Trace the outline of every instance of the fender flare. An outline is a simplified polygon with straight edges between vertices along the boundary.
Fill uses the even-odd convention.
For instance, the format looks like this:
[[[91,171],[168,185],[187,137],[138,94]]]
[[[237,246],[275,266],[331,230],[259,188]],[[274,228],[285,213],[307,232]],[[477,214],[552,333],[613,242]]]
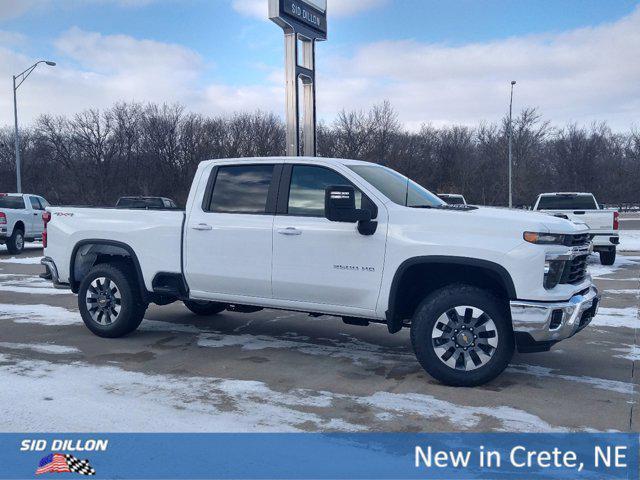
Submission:
[[[113,240],[97,239],[85,239],[76,243],[71,253],[69,271],[69,283],[74,294],[78,292],[78,286],[76,285],[75,274],[75,266],[78,250],[82,247],[88,245],[103,245],[121,248],[127,252],[131,258],[136,271],[138,283],[143,299],[147,299],[149,295],[145,285],[141,267],[137,256],[132,247],[125,243]]]
[[[481,268],[491,271],[498,276],[507,292],[509,299],[517,299],[516,292],[512,277],[504,267],[494,262],[475,258],[452,256],[420,256],[410,258],[404,261],[398,268],[395,273],[390,289],[389,296],[388,309],[385,313],[388,329],[390,333],[396,333],[402,329],[403,323],[402,319],[397,316],[395,310],[395,304],[399,286],[402,279],[406,271],[411,267],[422,264],[448,264]]]

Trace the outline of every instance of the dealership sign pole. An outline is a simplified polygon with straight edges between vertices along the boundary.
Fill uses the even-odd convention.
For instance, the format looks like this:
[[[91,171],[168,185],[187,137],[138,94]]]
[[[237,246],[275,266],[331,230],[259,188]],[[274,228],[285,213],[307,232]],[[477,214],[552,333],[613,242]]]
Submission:
[[[284,30],[285,40],[286,102],[286,155],[291,156],[316,156],[316,97],[315,42],[327,40],[327,15],[326,0],[269,0],[269,18]],[[300,143],[301,122],[300,82],[303,89],[302,150]]]

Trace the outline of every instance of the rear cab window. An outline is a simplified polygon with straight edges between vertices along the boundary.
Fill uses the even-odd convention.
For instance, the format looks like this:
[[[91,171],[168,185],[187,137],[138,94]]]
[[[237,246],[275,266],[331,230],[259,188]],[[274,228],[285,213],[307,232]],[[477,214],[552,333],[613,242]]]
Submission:
[[[559,194],[561,195],[545,195],[540,197],[537,207],[537,210],[597,210],[598,206],[593,195]]]
[[[22,196],[4,195],[0,195],[0,209],[4,208],[5,209],[24,209],[26,208],[24,200]]]

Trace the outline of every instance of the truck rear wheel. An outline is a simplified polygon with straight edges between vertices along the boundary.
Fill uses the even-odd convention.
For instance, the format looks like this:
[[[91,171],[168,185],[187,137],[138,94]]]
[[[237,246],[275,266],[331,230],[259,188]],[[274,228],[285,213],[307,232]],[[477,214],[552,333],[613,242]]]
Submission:
[[[613,249],[606,251],[600,251],[599,253],[601,265],[610,266],[614,264],[615,263],[616,255],[616,250],[614,247]]]
[[[411,339],[415,354],[422,367],[434,378],[447,385],[468,387],[480,385],[490,381],[502,373],[513,356],[514,348],[514,337],[508,314],[503,303],[490,292],[475,287],[464,285],[452,285],[433,292],[417,308],[411,323]]]
[[[185,306],[192,312],[196,314],[196,315],[205,316],[215,315],[220,313],[226,309],[228,305],[216,302],[202,301],[188,300],[190,301],[184,301]]]
[[[143,319],[147,306],[143,301],[133,270],[122,264],[100,264],[93,267],[81,282],[78,294],[78,305],[85,325],[95,334],[101,337],[110,338],[122,337],[136,330]]]
[[[6,243],[8,252],[13,255],[16,255],[22,253],[24,249],[24,235],[23,231],[18,228],[15,228],[11,236],[8,238]]]

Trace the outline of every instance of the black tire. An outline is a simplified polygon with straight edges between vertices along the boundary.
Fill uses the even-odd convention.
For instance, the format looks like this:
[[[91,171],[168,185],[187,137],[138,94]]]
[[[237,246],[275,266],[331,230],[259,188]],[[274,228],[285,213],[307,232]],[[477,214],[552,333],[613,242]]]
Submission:
[[[24,238],[24,232],[18,228],[14,228],[12,235],[8,238],[6,244],[8,252],[13,255],[17,255],[23,252],[25,239]]]
[[[209,316],[216,315],[220,313],[226,309],[228,305],[222,303],[202,301],[195,301],[184,301],[185,306],[193,313],[200,316]]]
[[[607,251],[600,251],[599,253],[601,265],[609,266],[614,265],[616,258],[616,250],[614,247],[614,249]]]
[[[488,382],[500,375],[509,364],[515,349],[514,337],[507,305],[490,292],[476,287],[460,284],[456,284],[442,288],[428,295],[417,308],[411,323],[411,340],[416,357],[423,368],[434,378],[447,385],[468,387],[480,385]],[[475,333],[467,326],[467,313],[468,309],[464,309],[464,316],[456,315],[462,329],[444,333],[449,324],[444,325],[438,320],[456,307],[460,308],[465,306],[472,307],[471,314],[484,312],[494,324],[487,323],[475,328]],[[465,341],[478,342],[471,344],[464,352],[458,342],[458,335],[462,335],[462,330],[482,337],[496,334],[491,341],[496,343],[495,347],[487,344],[479,345],[489,339],[473,340],[465,334]],[[453,349],[453,353],[439,355],[434,344],[445,341],[445,335],[447,341],[440,351]],[[461,355],[463,364],[459,370],[457,361],[455,368],[445,363],[448,359],[458,360]],[[472,327],[480,324],[480,314],[477,320],[470,315],[468,324]],[[433,338],[439,328],[443,328],[441,338]],[[445,321],[452,322],[451,317],[447,316]],[[486,353],[485,348],[491,355]]]
[[[143,301],[134,270],[125,264],[98,264],[91,269],[81,282],[78,293],[78,306],[85,325],[96,335],[105,338],[116,338],[124,336],[136,330],[142,321],[148,305]],[[114,285],[119,295],[119,302],[115,302],[119,307],[117,316],[109,323],[100,323],[89,310],[87,293],[91,288],[94,281],[105,284],[98,279],[108,279],[107,286]],[[96,291],[94,286],[91,292],[94,296]],[[100,320],[106,322],[104,314]],[[109,288],[105,290],[114,291]],[[92,303],[93,306],[99,303]]]

